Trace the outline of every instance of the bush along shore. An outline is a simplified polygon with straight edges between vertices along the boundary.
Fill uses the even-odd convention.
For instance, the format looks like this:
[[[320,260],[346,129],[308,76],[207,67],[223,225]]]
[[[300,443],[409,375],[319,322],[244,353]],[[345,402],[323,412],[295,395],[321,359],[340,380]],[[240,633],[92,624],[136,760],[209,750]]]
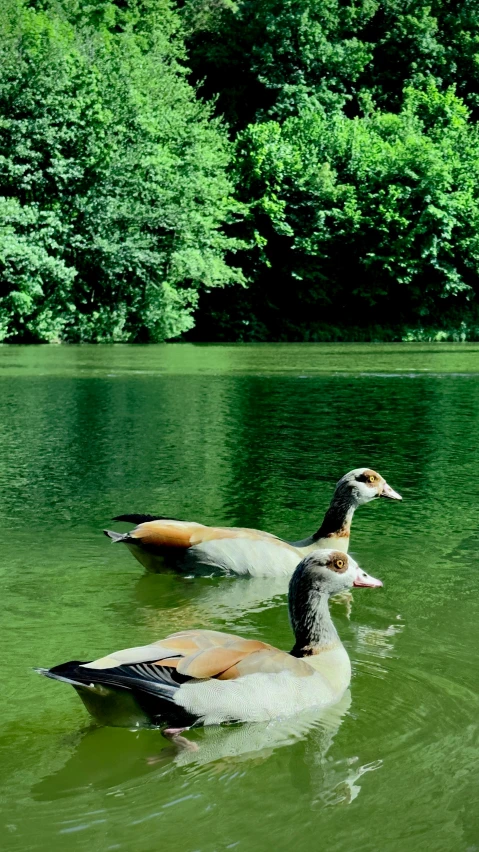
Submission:
[[[167,340],[479,340],[479,5],[468,2],[385,0],[244,0],[127,0],[82,4],[75,0],[0,0],[0,340],[6,342],[151,342]]]

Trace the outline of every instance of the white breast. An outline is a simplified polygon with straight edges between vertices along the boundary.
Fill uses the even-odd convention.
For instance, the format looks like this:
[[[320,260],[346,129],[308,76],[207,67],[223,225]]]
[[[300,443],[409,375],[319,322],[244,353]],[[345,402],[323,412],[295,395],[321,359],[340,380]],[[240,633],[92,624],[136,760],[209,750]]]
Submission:
[[[323,651],[310,657],[305,657],[304,661],[310,665],[326,679],[335,693],[338,695],[342,695],[349,685],[351,678],[351,665],[349,657],[346,650],[342,644],[338,644],[337,646],[329,650]]]

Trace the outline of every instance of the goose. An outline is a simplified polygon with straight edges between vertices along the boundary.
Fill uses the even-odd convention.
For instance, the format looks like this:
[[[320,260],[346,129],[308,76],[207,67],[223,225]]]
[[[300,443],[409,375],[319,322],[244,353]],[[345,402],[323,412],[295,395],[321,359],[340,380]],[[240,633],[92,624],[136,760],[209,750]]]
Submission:
[[[123,543],[149,572],[158,572],[165,566],[188,573],[199,571],[221,571],[231,574],[246,574],[252,576],[290,576],[302,558],[315,549],[333,549],[347,553],[352,519],[356,508],[380,497],[401,501],[401,496],[391,488],[381,475],[367,467],[350,471],[337,482],[331,503],[317,532],[304,540],[289,542],[263,531],[244,528],[206,526],[202,524],[149,515],[119,515],[114,520],[139,524],[135,529],[123,534],[108,530],[103,531],[114,543]]]
[[[258,722],[293,716],[310,708],[326,708],[339,701],[349,686],[351,674],[350,660],[331,619],[328,598],[352,587],[381,587],[383,582],[370,576],[360,568],[353,558],[339,551],[317,550],[305,557],[296,568],[289,585],[289,616],[295,639],[294,646],[289,653],[256,639],[249,639],[209,629],[197,629],[180,631],[147,645],[119,651],[90,662],[71,661],[48,669],[36,669],[41,675],[71,684],[76,690],[89,712],[101,723],[134,727],[145,725],[166,726],[162,733],[177,743],[183,732],[194,725],[212,725],[231,722]]]

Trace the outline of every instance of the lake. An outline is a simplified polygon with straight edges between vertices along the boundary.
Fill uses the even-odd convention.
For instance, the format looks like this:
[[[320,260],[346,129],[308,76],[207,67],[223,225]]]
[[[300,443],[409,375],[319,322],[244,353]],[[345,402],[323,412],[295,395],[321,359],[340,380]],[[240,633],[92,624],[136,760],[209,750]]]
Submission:
[[[330,852],[474,852],[479,849],[478,781],[479,583],[479,344],[284,344],[205,346],[172,344],[155,346],[0,346],[0,473],[2,662],[0,764],[2,850],[52,852],[153,852],[163,849],[197,852],[326,849]],[[292,647],[284,581],[146,574],[125,548],[112,545],[101,533],[117,513],[150,512],[209,523],[258,527],[291,539],[300,539],[318,528],[338,478],[359,465],[375,468],[403,495],[403,503],[379,501],[356,511],[350,549],[364,569],[385,581],[383,590],[355,589],[350,614],[342,601],[331,602],[333,616],[353,665],[350,693],[329,713],[270,723],[194,730],[188,735],[200,749],[178,754],[158,731],[104,728],[93,725],[72,688],[37,676],[31,668],[100,656],[119,648],[143,644],[177,629],[203,626],[260,638],[286,649]]]

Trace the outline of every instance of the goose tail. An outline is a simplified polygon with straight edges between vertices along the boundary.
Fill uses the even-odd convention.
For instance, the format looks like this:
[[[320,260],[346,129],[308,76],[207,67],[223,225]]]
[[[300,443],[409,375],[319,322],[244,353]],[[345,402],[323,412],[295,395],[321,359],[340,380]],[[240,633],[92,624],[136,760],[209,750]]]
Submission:
[[[57,672],[53,669],[49,669],[42,667],[34,667],[33,671],[43,676],[56,680],[67,683],[76,687],[85,687],[85,685],[79,681],[67,676],[68,675]],[[77,666],[81,663],[76,663]]]
[[[108,537],[114,542],[118,542],[123,541],[127,538],[127,534],[124,534],[109,530],[105,529],[103,531],[104,535]]]
[[[131,513],[129,514],[124,514],[116,516],[111,520],[115,521],[131,523],[137,525],[148,522],[169,520],[174,521],[178,521],[179,519],[168,516],[161,516],[143,513],[144,514],[136,513]]]

